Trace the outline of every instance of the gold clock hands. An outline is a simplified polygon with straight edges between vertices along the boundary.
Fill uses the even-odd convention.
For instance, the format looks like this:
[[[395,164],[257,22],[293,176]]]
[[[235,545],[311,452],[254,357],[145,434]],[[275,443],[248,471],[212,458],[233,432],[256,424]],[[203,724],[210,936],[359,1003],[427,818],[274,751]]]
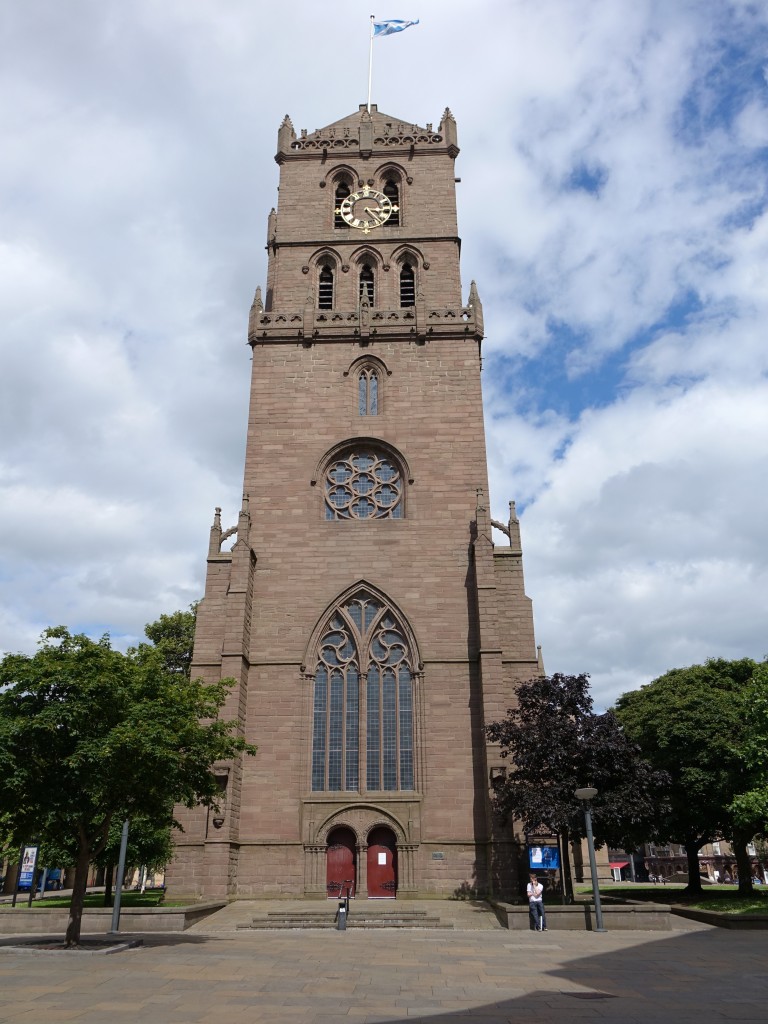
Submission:
[[[381,212],[379,208],[375,211],[368,207],[364,207],[365,211],[373,220],[375,224],[379,226],[382,224],[382,220],[378,217]]]

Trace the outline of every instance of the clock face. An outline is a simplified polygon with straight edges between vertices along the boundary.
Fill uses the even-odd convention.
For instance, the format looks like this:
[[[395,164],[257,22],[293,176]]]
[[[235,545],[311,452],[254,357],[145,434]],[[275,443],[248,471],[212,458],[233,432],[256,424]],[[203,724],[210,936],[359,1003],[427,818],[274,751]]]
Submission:
[[[385,194],[366,186],[360,190],[347,196],[335,210],[350,227],[362,230],[365,234],[369,233],[372,229],[383,225],[398,208],[389,199]]]

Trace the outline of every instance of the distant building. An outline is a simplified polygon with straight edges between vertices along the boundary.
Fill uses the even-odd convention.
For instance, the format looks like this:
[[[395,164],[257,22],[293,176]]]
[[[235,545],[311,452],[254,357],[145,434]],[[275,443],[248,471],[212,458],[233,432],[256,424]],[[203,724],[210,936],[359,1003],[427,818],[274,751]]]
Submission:
[[[615,881],[631,880],[633,868],[636,881],[661,880],[685,880],[688,876],[688,863],[685,848],[679,844],[662,844],[646,843],[632,853],[621,850],[610,850],[610,866]],[[738,880],[738,869],[732,847],[727,841],[723,840],[702,846],[698,858],[700,877],[714,883]],[[768,883],[768,850],[753,843],[748,846],[747,851],[751,860],[752,877],[758,879],[760,883]]]

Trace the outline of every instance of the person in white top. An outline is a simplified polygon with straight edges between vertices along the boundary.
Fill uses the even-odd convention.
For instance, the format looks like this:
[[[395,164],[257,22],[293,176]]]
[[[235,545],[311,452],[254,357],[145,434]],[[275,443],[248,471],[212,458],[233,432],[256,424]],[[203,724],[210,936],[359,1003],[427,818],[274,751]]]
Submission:
[[[543,887],[538,880],[536,874],[532,873],[529,875],[530,880],[527,886],[527,891],[532,929],[540,931],[547,930],[543,899]]]

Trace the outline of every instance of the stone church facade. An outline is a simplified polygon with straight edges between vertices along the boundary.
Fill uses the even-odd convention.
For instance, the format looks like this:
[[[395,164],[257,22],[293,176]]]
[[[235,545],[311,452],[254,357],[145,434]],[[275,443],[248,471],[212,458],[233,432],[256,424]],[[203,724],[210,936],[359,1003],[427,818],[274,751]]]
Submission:
[[[235,527],[224,529],[218,509],[211,529],[205,596],[199,607],[193,673],[208,680],[235,679],[225,716],[236,719],[258,755],[215,767],[222,796],[219,811],[176,809],[183,826],[166,880],[171,893],[207,896],[333,896],[347,882],[358,897],[388,898],[517,891],[522,840],[494,821],[490,807],[493,778],[503,768],[496,749],[485,740],[484,724],[503,716],[514,700],[515,684],[540,672],[530,602],[525,595],[519,529],[512,503],[508,524],[490,520],[481,387],[482,309],[474,283],[462,298],[455,196],[456,123],[447,109],[438,127],[414,125],[365,107],[317,132],[296,134],[287,116],[278,132],[279,208],[269,213],[267,289],[256,289],[247,338],[253,354],[243,505]]]

